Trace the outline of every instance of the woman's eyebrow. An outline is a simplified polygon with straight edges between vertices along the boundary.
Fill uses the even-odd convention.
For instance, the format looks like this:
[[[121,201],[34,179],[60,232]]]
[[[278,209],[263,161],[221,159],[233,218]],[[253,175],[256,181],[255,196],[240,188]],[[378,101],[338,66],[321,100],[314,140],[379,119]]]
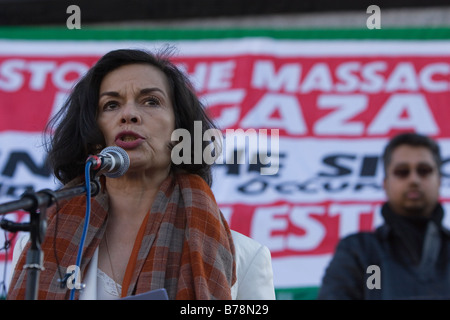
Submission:
[[[140,94],[143,95],[155,92],[156,91],[160,92],[162,94],[166,97],[166,93],[164,91],[157,87],[152,87],[150,88],[145,88],[140,90]]]
[[[120,97],[120,94],[118,92],[112,91],[106,91],[108,92],[104,92],[100,94],[99,98],[103,97],[104,96]]]
[[[155,92],[155,91],[159,92],[165,96],[166,96],[165,92],[161,89],[157,87],[152,87],[150,88],[145,88],[140,90],[140,95],[143,95]],[[101,93],[99,97],[108,96],[116,97],[120,97],[120,93],[115,91],[108,91]]]

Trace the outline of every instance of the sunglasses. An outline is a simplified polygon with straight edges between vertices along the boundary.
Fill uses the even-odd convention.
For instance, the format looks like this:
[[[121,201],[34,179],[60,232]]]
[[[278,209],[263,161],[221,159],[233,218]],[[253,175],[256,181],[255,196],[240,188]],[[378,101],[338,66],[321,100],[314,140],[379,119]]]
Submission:
[[[434,172],[434,168],[430,166],[426,165],[421,165],[417,167],[416,166],[415,170],[418,176],[422,178],[425,178],[429,176]],[[410,174],[412,170],[411,168],[406,167],[404,168],[397,168],[393,170],[393,174],[397,177],[402,179],[407,178]]]

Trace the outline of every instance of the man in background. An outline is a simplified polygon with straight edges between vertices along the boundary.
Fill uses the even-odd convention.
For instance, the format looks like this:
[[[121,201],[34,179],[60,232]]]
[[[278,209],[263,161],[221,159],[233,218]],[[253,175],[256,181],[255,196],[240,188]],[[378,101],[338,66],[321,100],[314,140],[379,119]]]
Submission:
[[[383,204],[381,211],[385,223],[372,232],[360,232],[343,238],[338,244],[334,255],[325,272],[317,299],[450,299],[450,231],[442,226],[444,212],[439,200],[441,180],[441,163],[440,148],[435,141],[426,136],[413,133],[403,133],[392,138],[385,148],[383,156],[384,174],[383,186],[387,197],[387,202]]]

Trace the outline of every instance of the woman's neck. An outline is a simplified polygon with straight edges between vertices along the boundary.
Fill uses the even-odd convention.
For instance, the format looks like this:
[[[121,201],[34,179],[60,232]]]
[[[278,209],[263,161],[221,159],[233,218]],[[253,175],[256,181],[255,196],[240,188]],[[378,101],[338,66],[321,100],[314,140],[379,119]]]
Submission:
[[[125,220],[134,217],[140,220],[145,216],[150,209],[162,183],[167,177],[167,175],[153,176],[151,179],[144,176],[145,175],[135,176],[126,175],[122,177],[106,179],[106,188],[109,198],[109,214],[114,216],[117,220]]]

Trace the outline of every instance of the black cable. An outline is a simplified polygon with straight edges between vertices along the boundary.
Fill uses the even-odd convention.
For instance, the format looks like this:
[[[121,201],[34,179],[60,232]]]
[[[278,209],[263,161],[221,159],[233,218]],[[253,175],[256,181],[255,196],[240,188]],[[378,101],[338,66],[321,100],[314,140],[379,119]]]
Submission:
[[[8,262],[8,251],[17,233],[13,233],[12,237],[10,238],[9,239],[7,235],[8,233],[5,229],[4,232],[5,241],[4,239],[4,245],[0,250],[5,250],[4,266],[3,275],[3,279],[0,283],[0,300],[2,300],[6,299],[7,295],[7,283],[6,279]],[[3,215],[2,221],[6,219]]]

